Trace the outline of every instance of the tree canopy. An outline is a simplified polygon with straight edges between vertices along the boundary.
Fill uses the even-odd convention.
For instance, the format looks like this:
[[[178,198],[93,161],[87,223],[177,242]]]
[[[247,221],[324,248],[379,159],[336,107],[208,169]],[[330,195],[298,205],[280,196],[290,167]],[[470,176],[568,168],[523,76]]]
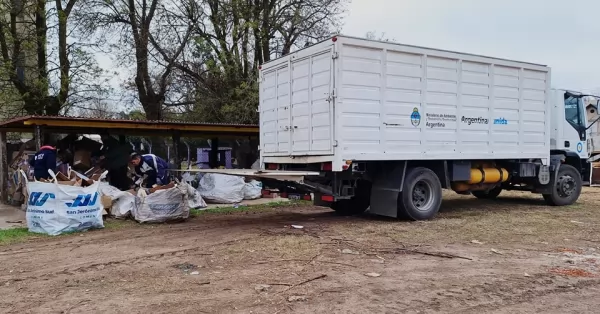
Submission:
[[[135,117],[156,120],[168,118],[212,122],[256,123],[258,100],[258,65],[319,41],[339,31],[349,0],[39,0],[0,0],[0,59],[2,63],[0,70],[0,117],[21,114],[62,114],[115,117],[133,110]],[[110,72],[99,67],[95,55],[109,55],[115,66]],[[124,80],[115,90],[108,81],[115,75],[117,71]]]

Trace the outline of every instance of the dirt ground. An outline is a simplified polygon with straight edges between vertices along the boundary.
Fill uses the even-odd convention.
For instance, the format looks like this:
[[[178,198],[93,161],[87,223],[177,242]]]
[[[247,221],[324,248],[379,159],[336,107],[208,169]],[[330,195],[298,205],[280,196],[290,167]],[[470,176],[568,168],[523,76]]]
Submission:
[[[31,239],[23,243],[0,246],[0,312],[5,313],[540,313],[597,313],[600,291],[600,189],[588,188],[575,206],[557,208],[544,206],[539,195],[505,191],[497,201],[484,201],[447,193],[442,210],[437,219],[425,222],[404,222],[367,215],[346,218],[336,216],[326,209],[313,207],[293,207],[224,214],[203,214],[179,224],[141,225],[131,222],[112,223],[107,229],[53,238]],[[303,229],[295,229],[290,225],[301,225]]]

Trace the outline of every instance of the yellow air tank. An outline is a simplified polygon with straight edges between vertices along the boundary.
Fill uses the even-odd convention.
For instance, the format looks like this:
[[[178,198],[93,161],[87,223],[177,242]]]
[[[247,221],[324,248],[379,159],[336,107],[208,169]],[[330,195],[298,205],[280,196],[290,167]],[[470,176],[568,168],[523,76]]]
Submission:
[[[509,174],[507,170],[503,168],[473,168],[471,171],[470,181],[469,179],[468,183],[471,184],[494,183],[505,182],[508,180]]]

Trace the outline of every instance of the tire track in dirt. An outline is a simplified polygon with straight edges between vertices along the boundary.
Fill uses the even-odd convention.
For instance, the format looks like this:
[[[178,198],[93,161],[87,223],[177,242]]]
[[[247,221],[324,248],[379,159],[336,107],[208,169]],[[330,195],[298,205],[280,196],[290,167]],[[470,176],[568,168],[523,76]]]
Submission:
[[[239,232],[229,235],[229,240],[223,238],[222,234],[218,228],[215,232],[201,234],[202,238],[207,239],[217,239],[220,241],[214,243],[184,247],[177,249],[153,251],[149,251],[124,258],[111,258],[112,256],[103,261],[91,260],[80,263],[73,264],[68,262],[69,256],[62,256],[67,260],[58,261],[56,260],[51,263],[47,261],[38,261],[45,265],[58,264],[63,265],[58,267],[45,267],[37,271],[28,272],[29,276],[0,276],[0,281],[14,282],[19,281],[33,280],[41,278],[52,278],[58,275],[68,274],[76,272],[83,272],[97,269],[99,267],[114,266],[124,264],[131,264],[150,260],[154,260],[162,258],[166,256],[174,256],[179,253],[190,253],[202,255],[211,255],[207,253],[212,248],[228,244],[234,242],[246,241],[250,239],[258,237],[260,235],[248,236],[237,238],[234,236],[242,234]],[[88,250],[87,254],[97,257],[97,254],[102,254],[102,252],[89,252]],[[0,260],[3,269],[8,265],[5,261]],[[155,234],[150,237],[161,237],[161,234]],[[161,246],[169,245],[168,243],[160,242]],[[66,255],[73,255],[72,250]],[[204,251],[199,254],[198,251]]]
[[[461,313],[481,313],[496,310],[500,307],[530,303],[535,300],[547,296],[553,296],[560,297],[560,295],[568,293],[574,293],[594,287],[600,286],[600,280],[595,279],[578,281],[565,279],[556,280],[552,280],[550,275],[537,276],[540,280],[524,282],[524,279],[504,282],[493,286],[487,286],[477,285],[464,290],[466,294],[478,296],[474,298],[463,295],[459,298],[469,303],[481,303],[471,305],[458,309]],[[487,296],[498,299],[490,302],[482,301],[480,296]],[[553,282],[550,284],[543,283],[548,280]]]
[[[247,240],[260,236],[267,227],[280,227],[291,221],[306,220],[313,215],[293,213],[284,214],[271,212],[269,213],[246,214],[241,217],[231,215],[217,216],[212,219],[200,220],[196,218],[182,224],[144,225],[116,230],[94,231],[85,234],[46,239],[34,245],[23,244],[0,252],[0,269],[22,268],[21,263],[11,263],[11,260],[18,260],[17,255],[34,255],[33,259],[28,260],[28,270],[1,276],[0,281],[11,282],[53,278],[78,272],[94,271],[99,268],[138,263],[173,256],[179,253],[183,254],[209,250],[211,248],[233,242]],[[161,248],[172,246],[180,247],[190,241],[199,242],[204,244],[191,246],[187,245],[179,249],[165,250]],[[155,246],[141,248],[131,244],[138,242],[142,238],[144,243],[155,244]],[[114,258],[115,249],[131,256]],[[18,275],[27,272],[27,277]],[[10,273],[4,270],[2,274]]]
[[[404,232],[421,232],[445,221],[409,225],[399,222],[390,228],[377,229],[388,221],[364,221],[365,217],[345,218],[333,216],[324,210],[312,211],[294,209],[245,214],[199,216],[177,225],[127,225],[122,229],[110,229],[10,246],[0,249],[0,301],[0,311],[43,313],[54,313],[68,310],[73,312],[136,313],[215,312],[238,313],[338,312],[349,313],[478,313],[496,311],[504,307],[514,307],[512,313],[536,309],[532,303],[542,299],[562,299],[600,287],[599,280],[570,279],[545,273],[554,257],[542,256],[545,246],[538,250],[515,250],[510,242],[473,245],[466,240],[439,239],[429,248],[446,250],[476,258],[472,261],[415,255],[378,252],[378,248],[403,246],[393,239],[386,241],[386,235]],[[326,278],[301,285],[285,293],[278,293],[287,286],[321,274],[327,274]],[[184,263],[194,264],[199,273],[194,275],[172,266]],[[287,298],[293,295],[306,296],[307,302],[289,302]],[[352,264],[352,267],[319,263],[313,259]],[[268,291],[256,291],[256,285],[272,283]],[[283,227],[291,224],[305,225],[303,231]],[[506,251],[503,255],[490,253],[490,247]],[[360,254],[345,254],[340,251],[348,247]],[[371,272],[381,273],[381,277],[373,278],[364,275]],[[291,257],[298,262],[272,263]],[[336,239],[352,239],[361,243],[356,245]],[[372,252],[382,255],[385,262],[380,262]],[[535,242],[520,242],[526,247],[533,247]],[[507,227],[507,237],[515,232]],[[591,299],[587,303],[591,305],[599,303]],[[314,237],[326,240],[323,244]]]

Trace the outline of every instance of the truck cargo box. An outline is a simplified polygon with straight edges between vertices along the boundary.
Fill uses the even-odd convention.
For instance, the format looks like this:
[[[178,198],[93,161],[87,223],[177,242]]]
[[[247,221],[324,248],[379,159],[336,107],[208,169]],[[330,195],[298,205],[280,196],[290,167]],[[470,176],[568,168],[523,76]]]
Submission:
[[[264,64],[260,72],[260,139],[261,159],[263,163],[313,163],[332,162],[334,171],[340,171],[345,160],[364,161],[397,160],[523,159],[530,158],[548,160],[550,151],[549,98],[550,86],[550,69],[546,66],[474,55],[341,36],[337,36]]]

